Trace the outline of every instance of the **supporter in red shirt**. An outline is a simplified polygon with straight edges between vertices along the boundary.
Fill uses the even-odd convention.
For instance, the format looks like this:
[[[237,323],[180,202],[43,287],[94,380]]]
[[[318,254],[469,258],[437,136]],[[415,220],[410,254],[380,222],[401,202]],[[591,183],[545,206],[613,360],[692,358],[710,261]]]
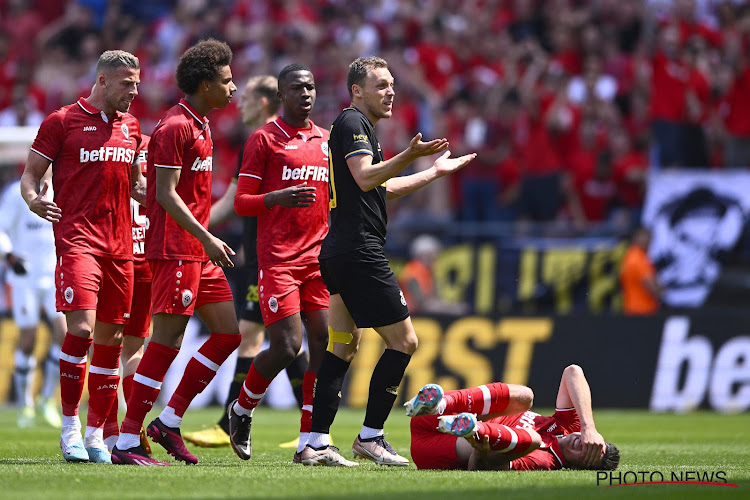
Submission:
[[[130,196],[144,202],[145,188],[136,154],[142,141],[139,122],[128,111],[132,100],[137,96],[140,74],[138,58],[124,51],[107,51],[100,56],[96,71],[96,82],[89,97],[55,111],[44,120],[32,145],[21,181],[22,194],[30,209],[41,217],[54,223],[55,246],[58,261],[56,270],[57,310],[65,312],[69,330],[65,337],[60,358],[61,391],[63,422],[60,442],[63,456],[68,461],[110,462],[110,457],[103,439],[103,427],[117,393],[119,360],[123,327],[129,317],[133,280]],[[89,405],[85,438],[81,440],[78,410],[86,372],[87,354],[93,338],[94,346],[88,379]],[[52,163],[55,202],[48,197],[46,181],[40,190],[40,180]]]
[[[587,221],[596,222],[602,222],[606,220],[617,196],[617,187],[612,174],[611,155],[607,152],[601,152],[595,155],[595,162],[593,166],[588,166],[586,170],[579,171],[575,178],[575,182],[583,213]]]
[[[726,130],[728,134],[724,165],[730,167],[750,167],[750,111],[750,67],[743,65],[735,71],[731,86],[723,101],[722,112]]]
[[[210,383],[220,366],[241,342],[231,290],[221,267],[233,265],[229,255],[235,254],[226,244],[207,231],[211,206],[212,138],[206,114],[211,110],[226,107],[236,89],[230,67],[232,52],[225,43],[209,39],[200,42],[183,53],[176,70],[178,86],[187,96],[165,114],[151,136],[148,153],[148,192],[147,211],[150,227],[146,237],[146,255],[153,275],[152,288],[153,334],[134,377],[134,383],[118,441],[112,451],[113,463],[158,466],[168,464],[151,459],[140,445],[139,432],[146,415],[157,399],[165,374],[176,356],[190,316],[196,312],[212,333],[189,361],[179,384],[164,410],[147,428],[148,435],[177,459],[193,465],[199,461],[185,447],[180,431],[183,416],[192,399]]]
[[[610,131],[610,148],[613,158],[613,173],[617,188],[619,200],[625,207],[631,210],[639,210],[643,206],[649,165],[648,158],[641,150],[632,148],[630,138],[624,129],[617,128]]]
[[[328,340],[328,311],[329,293],[322,279],[318,259],[321,244],[328,231],[328,131],[317,126],[309,117],[316,101],[315,80],[309,68],[300,64],[291,64],[282,69],[278,78],[278,95],[283,105],[283,116],[258,129],[247,141],[235,199],[235,211],[242,216],[258,217],[258,280],[262,317],[270,338],[270,346],[256,356],[247,374],[240,397],[228,405],[230,440],[235,453],[244,460],[250,459],[252,452],[250,431],[253,413],[274,377],[295,359],[301,349],[304,323],[308,334],[310,362],[303,379],[303,402],[299,445],[294,459],[297,463],[310,431],[315,380]]]

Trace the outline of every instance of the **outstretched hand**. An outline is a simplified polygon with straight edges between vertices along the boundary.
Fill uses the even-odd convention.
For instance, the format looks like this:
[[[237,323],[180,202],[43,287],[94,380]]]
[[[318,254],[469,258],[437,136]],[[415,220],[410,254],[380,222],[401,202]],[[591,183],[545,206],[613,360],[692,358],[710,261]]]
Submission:
[[[422,133],[418,133],[410,142],[408,149],[415,158],[418,157],[428,156],[439,153],[447,149],[449,145],[448,140],[444,138],[434,140],[427,142],[422,142]]]
[[[606,444],[604,439],[596,429],[581,429],[582,460],[585,466],[595,466],[599,464],[606,450]]]
[[[463,168],[475,158],[478,154],[474,153],[469,154],[456,158],[451,158],[449,149],[434,162],[437,175],[440,177],[454,173]]]
[[[49,181],[45,180],[37,197],[28,204],[30,210],[42,218],[50,222],[54,223],[59,221],[61,217],[61,210],[49,197],[48,191],[49,187]]]
[[[307,185],[306,181],[304,183],[269,193],[266,196],[266,205],[270,208],[273,206],[279,206],[289,208],[309,207],[315,202],[316,196],[316,187]]]

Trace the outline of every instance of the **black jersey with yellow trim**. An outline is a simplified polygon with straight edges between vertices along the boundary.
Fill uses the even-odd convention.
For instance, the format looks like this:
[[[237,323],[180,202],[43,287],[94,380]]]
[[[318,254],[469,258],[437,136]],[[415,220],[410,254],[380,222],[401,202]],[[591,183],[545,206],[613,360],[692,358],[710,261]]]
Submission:
[[[366,116],[355,107],[347,107],[338,116],[331,127],[329,142],[329,189],[330,219],[329,232],[322,244],[320,256],[326,258],[367,246],[383,247],[385,243],[387,219],[386,208],[386,189],[384,184],[365,192],[359,188],[347,164],[347,159],[355,155],[366,154],[372,156],[372,164],[377,164],[384,160],[381,148],[375,133],[374,126]]]

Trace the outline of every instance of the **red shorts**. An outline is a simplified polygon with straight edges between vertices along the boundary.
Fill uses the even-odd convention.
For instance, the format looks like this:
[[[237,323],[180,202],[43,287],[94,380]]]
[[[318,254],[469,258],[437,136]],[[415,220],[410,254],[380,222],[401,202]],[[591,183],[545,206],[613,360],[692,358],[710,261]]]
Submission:
[[[259,299],[264,325],[267,326],[279,320],[297,313],[329,308],[329,292],[322,279],[319,264],[313,263],[305,266],[275,267],[260,270],[258,283]]]
[[[465,465],[458,459],[456,451],[456,443],[459,437],[449,434],[442,433],[437,430],[438,419],[436,415],[428,415],[410,419],[411,443],[410,448],[412,459],[418,469],[464,469]]]
[[[134,284],[134,289],[132,298],[130,318],[126,324],[122,335],[144,338],[148,337],[151,321],[151,282],[147,281],[136,281]]]
[[[228,301],[233,301],[232,292],[222,269],[210,262],[179,260],[148,260],[153,275],[152,288],[152,314],[164,313],[182,315],[192,315],[195,309],[207,304]]]
[[[85,253],[58,255],[55,274],[56,294],[56,307],[58,311],[96,310],[96,321],[115,324],[123,324],[127,322],[133,290],[133,261],[106,257]]]

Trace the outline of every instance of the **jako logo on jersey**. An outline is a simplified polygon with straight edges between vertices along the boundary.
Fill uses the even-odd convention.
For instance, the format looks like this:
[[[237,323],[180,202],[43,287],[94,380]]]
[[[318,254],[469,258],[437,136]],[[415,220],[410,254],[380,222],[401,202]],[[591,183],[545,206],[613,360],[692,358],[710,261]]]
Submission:
[[[287,144],[284,149],[287,150],[297,150],[298,148],[298,146],[296,145]]]
[[[74,292],[72,288],[68,286],[64,292],[64,297],[66,301],[69,305],[72,301],[74,297]]]
[[[328,182],[328,167],[308,166],[303,166],[300,168],[291,169],[287,166],[284,166],[282,172],[282,180],[307,180]]]
[[[278,311],[278,302],[276,298],[275,297],[271,297],[268,302],[269,306],[269,307],[274,314]]]
[[[135,155],[135,150],[119,147],[103,147],[101,148],[88,151],[83,148],[80,149],[80,162],[85,163],[91,161],[104,161],[125,162],[132,165]]]
[[[182,293],[182,301],[183,307],[187,307],[192,301],[193,299],[193,295],[191,291],[189,290],[184,290]]]
[[[84,126],[83,129],[84,132],[91,131],[96,131],[97,129],[97,127],[95,126]]]
[[[209,157],[204,160],[200,158],[196,158],[191,168],[192,171],[212,171],[212,157]]]

